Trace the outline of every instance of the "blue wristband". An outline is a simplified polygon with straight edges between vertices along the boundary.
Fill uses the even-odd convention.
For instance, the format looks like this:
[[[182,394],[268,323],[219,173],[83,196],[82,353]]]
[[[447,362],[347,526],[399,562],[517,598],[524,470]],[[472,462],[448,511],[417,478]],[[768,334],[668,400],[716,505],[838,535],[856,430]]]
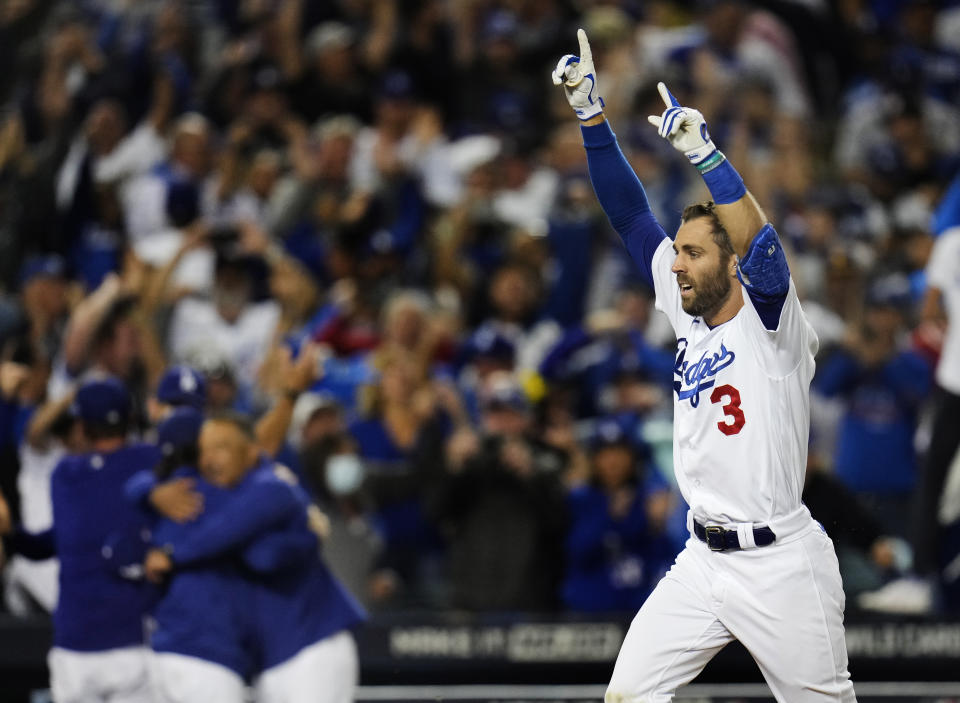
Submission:
[[[707,186],[715,203],[720,204],[729,204],[735,202],[744,196],[747,192],[742,178],[725,157],[720,164],[702,174],[703,179]]]

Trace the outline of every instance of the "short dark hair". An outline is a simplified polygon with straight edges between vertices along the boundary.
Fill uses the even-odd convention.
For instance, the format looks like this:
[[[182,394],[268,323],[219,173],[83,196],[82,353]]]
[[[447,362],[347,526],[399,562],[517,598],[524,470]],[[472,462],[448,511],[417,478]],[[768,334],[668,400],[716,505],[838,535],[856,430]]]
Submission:
[[[721,251],[729,256],[736,255],[728,233],[721,222],[716,210],[716,203],[710,199],[686,206],[682,214],[682,223],[701,218],[706,218],[711,221],[713,238],[714,242],[720,247]]]
[[[177,469],[185,466],[194,467],[198,466],[199,449],[197,443],[188,443],[174,448],[169,454],[165,454],[154,468],[154,475],[157,479],[164,480],[169,479]]]
[[[232,410],[225,410],[214,413],[207,418],[207,422],[218,422],[230,424],[240,431],[246,437],[252,441],[256,440],[254,425],[249,416],[243,413]]]

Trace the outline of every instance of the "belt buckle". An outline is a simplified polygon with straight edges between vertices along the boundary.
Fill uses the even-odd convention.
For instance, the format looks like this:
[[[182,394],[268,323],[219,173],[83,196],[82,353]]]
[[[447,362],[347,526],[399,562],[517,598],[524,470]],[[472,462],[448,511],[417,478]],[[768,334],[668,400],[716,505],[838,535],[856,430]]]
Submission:
[[[723,527],[715,525],[707,525],[705,529],[706,544],[711,551],[725,551],[726,547],[725,540],[725,535],[726,531]]]

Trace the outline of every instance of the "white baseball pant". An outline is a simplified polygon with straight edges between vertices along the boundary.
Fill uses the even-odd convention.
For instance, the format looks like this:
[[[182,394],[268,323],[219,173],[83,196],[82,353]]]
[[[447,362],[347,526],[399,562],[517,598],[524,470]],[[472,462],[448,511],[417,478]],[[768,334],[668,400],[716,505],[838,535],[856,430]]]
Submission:
[[[53,647],[48,656],[51,691],[54,703],[153,703],[153,694],[148,665],[149,649],[138,646],[95,652],[80,652]]]
[[[352,703],[359,676],[359,664],[356,646],[352,634],[347,631],[341,631],[305,648],[289,660],[264,671],[254,685],[257,703]]]
[[[741,642],[754,658],[778,702],[856,701],[848,670],[843,625],[845,599],[833,542],[803,507],[803,514],[793,517],[793,524],[771,525],[778,540],[769,546],[736,551],[714,552],[692,535],[682,552],[635,617],[624,640],[605,697],[605,703],[655,703],[671,700],[678,688],[694,679],[718,651],[735,639]]]
[[[166,652],[155,652],[151,658],[151,673],[156,693],[156,703],[244,703],[246,699],[246,688],[243,679],[236,673],[227,667],[196,657]]]

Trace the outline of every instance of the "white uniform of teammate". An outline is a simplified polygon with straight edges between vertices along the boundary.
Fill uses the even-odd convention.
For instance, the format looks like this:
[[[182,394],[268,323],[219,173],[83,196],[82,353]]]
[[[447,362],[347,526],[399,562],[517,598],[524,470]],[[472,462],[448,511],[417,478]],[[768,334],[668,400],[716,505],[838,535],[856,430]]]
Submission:
[[[50,480],[54,469],[65,453],[63,446],[58,444],[42,450],[31,447],[25,439],[19,448],[20,470],[16,479],[20,496],[22,526],[27,532],[38,533],[50,528],[53,520],[50,493]],[[29,560],[20,555],[13,555],[5,570],[6,586],[6,603],[14,613],[25,615],[31,611],[30,598],[51,614],[56,606],[58,593],[59,561],[55,558],[38,561]]]
[[[701,114],[679,104],[661,83],[667,111],[649,119],[676,149],[683,151],[703,175],[717,204],[690,215],[674,241],[667,238],[651,213],[643,189],[618,148],[612,130],[599,117],[603,104],[596,95],[596,76],[586,35],[580,30],[581,57],[564,56],[554,73],[554,83],[565,85],[568,99],[582,121],[592,181],[602,205],[641,271],[654,283],[657,307],[668,316],[678,340],[674,382],[674,463],[679,487],[690,508],[687,521],[692,535],[672,567],[636,615],[623,644],[606,694],[607,703],[670,701],[678,687],[690,682],[721,648],[736,638],[749,649],[778,701],[856,700],[849,676],[843,628],[844,594],[832,542],[801,501],[809,430],[809,390],[819,340],[804,316],[775,231],[767,225],[740,178],[710,140]],[[718,241],[717,225],[713,217],[730,233],[725,245]],[[694,309],[713,296],[703,307],[712,327]],[[729,283],[738,269],[745,284]]]

